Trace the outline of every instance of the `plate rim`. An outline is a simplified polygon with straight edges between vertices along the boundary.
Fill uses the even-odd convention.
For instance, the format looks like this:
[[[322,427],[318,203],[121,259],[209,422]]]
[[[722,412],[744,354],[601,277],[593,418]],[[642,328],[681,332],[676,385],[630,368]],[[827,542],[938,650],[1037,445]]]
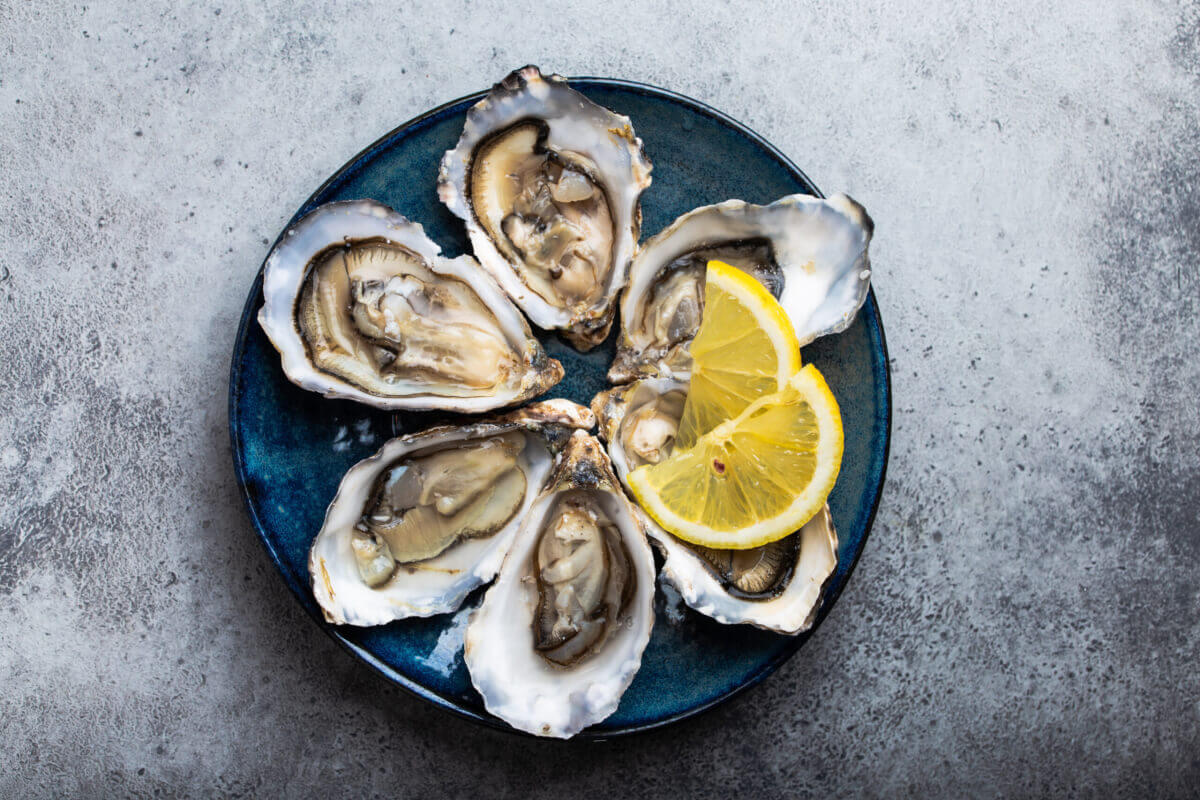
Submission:
[[[486,96],[489,90],[480,90],[443,103],[416,116],[391,129],[349,159],[308,196],[278,234],[258,268],[242,312],[232,354],[229,377],[228,420],[234,470],[239,492],[255,533],[279,573],[306,613],[324,633],[390,684],[455,715],[499,731],[537,739],[511,727],[489,713],[473,711],[403,675],[376,657],[373,653],[342,635],[337,627],[327,623],[310,600],[310,588],[293,577],[258,516],[249,488],[241,439],[238,400],[243,390],[239,366],[244,356],[247,336],[256,319],[266,259],[291,226],[316,205],[316,198],[335,188],[399,135],[414,132]],[[811,628],[795,637],[750,678],[718,696],[680,712],[647,722],[600,730],[585,729],[573,738],[597,741],[643,733],[696,717],[736,698],[762,682],[790,659],[821,625],[849,583],[869,539],[883,493],[890,454],[892,427],[891,367],[885,332],[872,285],[860,312],[868,316],[879,345],[880,363],[872,366],[883,393],[882,452],[879,474],[860,544],[847,567],[843,581],[826,595]],[[748,126],[703,102],[674,91],[643,82],[595,76],[567,77],[573,88],[618,88],[677,103],[736,131],[760,147],[816,197],[825,197],[807,175],[784,153]]]

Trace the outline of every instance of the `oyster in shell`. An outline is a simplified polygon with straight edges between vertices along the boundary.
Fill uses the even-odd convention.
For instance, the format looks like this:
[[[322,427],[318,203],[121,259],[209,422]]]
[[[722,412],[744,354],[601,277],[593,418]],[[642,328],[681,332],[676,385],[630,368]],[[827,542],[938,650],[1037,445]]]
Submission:
[[[538,327],[561,330],[578,349],[587,350],[604,340],[612,324],[616,297],[625,282],[640,232],[640,195],[650,183],[650,165],[628,119],[601,107],[569,87],[560,75],[543,75],[537,67],[529,66],[511,73],[469,111],[460,141],[443,157],[439,179],[439,197],[455,215],[464,220],[475,253],[481,263]]]
[[[612,714],[638,669],[653,626],[654,563],[639,514],[622,491],[598,440],[581,431],[574,432],[548,486],[530,509],[494,583],[466,627],[464,658],[471,677],[489,712],[518,729],[541,736],[567,738]]]
[[[662,575],[678,591],[688,606],[724,624],[748,624],[785,634],[797,634],[811,627],[819,610],[824,585],[837,566],[837,537],[827,505],[797,532],[777,542],[747,550],[716,550],[689,545],[654,526],[650,534],[664,556]]]
[[[422,227],[373,200],[330,203],[313,210],[288,231],[268,257],[263,278],[264,303],[258,321],[282,356],[283,369],[292,382],[330,397],[351,399],[385,409],[438,409],[477,412],[514,404],[541,393],[562,379],[562,365],[547,356],[518,310],[469,255],[450,260],[440,257],[440,248],[425,236]]]
[[[818,337],[843,330],[852,322],[868,291],[870,274],[868,250],[874,224],[861,206],[843,194],[827,199],[792,194],[763,207],[735,200],[692,210],[643,244],[631,265],[629,282],[620,302],[622,328],[616,357],[607,376],[612,383],[622,383],[644,376],[662,375],[687,378],[691,370],[687,348],[698,329],[702,315],[707,261],[721,260],[752,274],[776,297],[790,318],[801,346]]]
[[[556,455],[575,429],[590,429],[596,421],[588,409],[565,400],[552,400],[530,405],[502,416],[462,426],[444,426],[392,439],[375,454],[352,467],[343,478],[310,551],[309,566],[315,596],[329,622],[367,626],[413,616],[427,616],[456,610],[470,591],[493,578],[522,520],[553,470]]]
[[[672,536],[640,509],[648,535],[664,556],[662,575],[692,608],[725,624],[745,623],[786,634],[795,634],[810,628],[820,604],[822,588],[836,566],[837,538],[827,506],[797,532],[777,542],[745,550],[724,550],[696,546]],[[657,463],[671,454],[687,391],[687,383],[668,378],[649,378],[603,392],[591,404],[617,474],[624,483],[630,471],[646,464]]]

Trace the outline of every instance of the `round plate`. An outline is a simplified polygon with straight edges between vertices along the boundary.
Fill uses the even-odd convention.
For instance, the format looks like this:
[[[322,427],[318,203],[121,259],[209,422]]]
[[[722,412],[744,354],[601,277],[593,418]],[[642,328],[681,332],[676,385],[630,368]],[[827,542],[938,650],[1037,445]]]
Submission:
[[[235,470],[254,526],[286,581],[305,608],[342,646],[394,683],[446,709],[496,727],[512,730],[486,713],[462,662],[462,635],[469,610],[479,603],[483,590],[473,593],[459,614],[401,621],[371,629],[326,625],[310,591],[306,555],[342,475],[351,465],[375,452],[392,435],[427,428],[450,415],[422,413],[388,414],[346,401],[331,401],[293,386],[283,376],[279,358],[255,320],[261,301],[261,269],[248,296],[233,354],[229,412]],[[629,116],[653,163],[653,183],[642,197],[643,233],[649,236],[694,207],[735,198],[763,204],[795,192],[819,194],[807,177],[773,146],[739,123],[697,101],[651,86],[608,79],[578,78],[569,83],[600,105]],[[746,626],[724,626],[683,606],[677,594],[659,587],[654,631],[639,671],[614,714],[581,735],[603,738],[660,726],[706,710],[762,680],[799,649],[813,631],[791,638]],[[822,371],[839,402],[846,430],[842,471],[829,502],[839,537],[838,566],[827,584],[815,631],[842,591],[865,544],[879,498],[887,460],[890,419],[889,369],[882,326],[873,294],[850,329],[807,346],[802,356]],[[305,202],[292,221],[324,202],[372,197],[418,222],[448,257],[471,251],[462,224],[439,203],[435,186],[441,156],[460,136],[467,108],[483,96],[483,92],[434,109],[392,131],[346,164]],[[604,345],[586,354],[577,353],[553,334],[539,334],[549,353],[563,362],[567,378],[548,393],[587,405],[596,392],[606,387],[605,374],[614,352],[615,332]]]

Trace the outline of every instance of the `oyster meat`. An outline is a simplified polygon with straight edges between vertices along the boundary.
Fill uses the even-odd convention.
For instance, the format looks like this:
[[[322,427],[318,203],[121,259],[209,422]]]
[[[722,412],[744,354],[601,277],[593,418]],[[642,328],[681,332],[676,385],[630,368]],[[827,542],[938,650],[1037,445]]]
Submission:
[[[471,590],[492,579],[525,514],[551,473],[556,454],[568,440],[570,431],[594,426],[594,417],[587,409],[562,399],[533,404],[502,416],[464,426],[443,426],[388,441],[378,453],[353,466],[344,476],[310,552],[309,564],[314,594],[328,621],[340,624],[375,625],[410,616],[427,616],[456,610]]]
[[[281,355],[285,373],[294,383],[327,396],[351,399],[386,409],[441,409],[474,412],[488,410],[529,399],[559,382],[563,373],[560,363],[546,355],[521,314],[471,257],[440,258],[440,248],[425,236],[421,227],[373,200],[326,204],[314,210],[287,232],[268,257],[264,275],[264,302],[258,320]]]
[[[782,633],[796,634],[810,627],[819,608],[822,588],[836,566],[837,538],[827,506],[799,531],[779,541],[746,550],[724,550],[691,545],[671,535],[640,509],[647,532],[664,557],[662,576],[677,589],[688,606],[725,624],[746,623]],[[617,475],[624,483],[630,471],[646,464],[654,464],[670,456],[686,399],[687,383],[671,378],[648,378],[598,394],[591,404]]]
[[[528,66],[509,75],[469,111],[460,141],[443,157],[439,179],[439,197],[455,215],[464,220],[475,253],[481,263],[538,327],[561,330],[576,347],[586,350],[604,340],[612,324],[616,297],[625,282],[640,232],[640,195],[649,184],[651,167],[627,117],[612,113],[569,87],[562,76],[542,74],[535,66]]]
[[[623,493],[599,442],[582,431],[574,432],[547,487],[528,512],[495,582],[468,623],[463,658],[488,711],[516,728],[536,735],[567,738],[612,714],[638,669],[653,626],[654,564],[639,513]]]
[[[687,348],[698,329],[702,317],[707,261],[720,259],[753,275],[777,298],[791,320],[801,345],[827,334],[844,330],[853,320],[868,291],[870,272],[868,249],[874,223],[859,204],[843,194],[827,199],[792,194],[764,207],[734,200],[693,210],[644,243],[632,263],[628,285],[620,303],[622,329],[617,354],[608,374],[611,383],[624,383],[643,376],[664,375],[687,379],[691,368]]]

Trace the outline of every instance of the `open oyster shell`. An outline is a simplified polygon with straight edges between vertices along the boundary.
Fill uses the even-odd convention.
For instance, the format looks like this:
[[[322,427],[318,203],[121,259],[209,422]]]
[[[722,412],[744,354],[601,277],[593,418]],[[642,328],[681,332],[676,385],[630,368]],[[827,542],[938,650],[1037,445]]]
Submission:
[[[309,565],[314,595],[329,622],[365,626],[383,624],[400,618],[429,616],[456,610],[469,592],[493,578],[520,525],[552,472],[556,456],[575,429],[589,429],[596,423],[590,410],[565,400],[551,400],[533,404],[501,416],[462,426],[444,426],[392,439],[375,454],[353,466],[343,478],[310,551]]]
[[[329,397],[350,399],[385,409],[438,409],[475,412],[511,405],[542,393],[562,379],[562,366],[546,355],[519,311],[470,256],[446,260],[420,226],[378,202],[365,200],[327,204],[313,210],[288,231],[267,258],[263,281],[264,303],[258,317],[260,324],[281,355],[284,372],[296,384]]]
[[[736,199],[696,209],[682,216],[642,245],[630,268],[629,282],[620,302],[621,330],[617,353],[608,375],[610,382],[623,383],[642,376],[665,375],[686,379],[691,372],[687,348],[698,329],[703,308],[706,263],[712,259],[722,260],[756,276],[778,300],[790,318],[801,346],[820,336],[844,330],[852,321],[868,293],[870,273],[868,250],[874,224],[860,205],[843,194],[826,200],[797,193],[760,207]]]
[[[694,546],[672,536],[639,508],[648,535],[664,557],[662,576],[678,590],[688,606],[725,624],[745,623],[782,633],[794,635],[810,628],[820,604],[822,588],[836,567],[837,537],[827,506],[799,531],[777,542],[744,551],[722,550]],[[671,454],[687,391],[687,383],[669,378],[648,378],[603,392],[591,404],[617,475],[624,484],[630,471],[645,464],[658,462]]]
[[[724,624],[747,624],[785,634],[798,634],[810,628],[820,607],[824,585],[837,566],[837,537],[827,505],[797,532],[781,541],[747,551],[704,551],[682,542],[655,525],[649,534],[664,556],[662,574],[678,591],[688,606]]]
[[[578,349],[587,350],[604,340],[612,324],[616,296],[625,283],[640,231],[639,195],[649,186],[651,166],[628,118],[601,107],[569,87],[560,75],[543,75],[537,67],[529,66],[511,73],[469,111],[460,140],[442,159],[438,187],[440,200],[465,223],[477,259],[539,328],[560,330]]]
[[[612,714],[638,669],[653,626],[654,562],[638,512],[623,493],[599,442],[583,431],[574,432],[547,488],[530,509],[494,583],[466,627],[464,660],[488,711],[518,729],[541,736],[567,738]]]

